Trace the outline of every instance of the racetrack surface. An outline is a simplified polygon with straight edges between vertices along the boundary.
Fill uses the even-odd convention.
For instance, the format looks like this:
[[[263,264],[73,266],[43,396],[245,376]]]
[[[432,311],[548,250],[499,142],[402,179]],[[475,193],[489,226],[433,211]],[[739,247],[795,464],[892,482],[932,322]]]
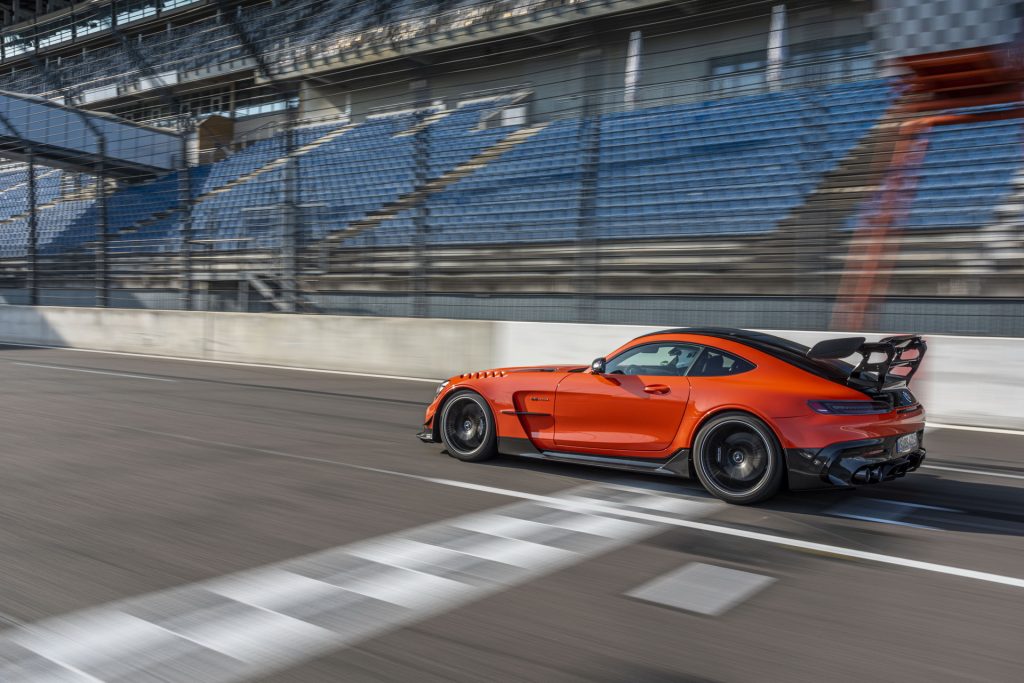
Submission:
[[[1018,680],[1024,660],[1024,436],[943,429],[927,431],[928,467],[895,482],[854,491],[786,495],[759,507],[730,507],[712,500],[693,482],[502,458],[486,464],[462,464],[414,438],[435,385],[424,382],[8,346],[0,348],[4,477],[0,481],[0,680],[94,681],[705,681]]]

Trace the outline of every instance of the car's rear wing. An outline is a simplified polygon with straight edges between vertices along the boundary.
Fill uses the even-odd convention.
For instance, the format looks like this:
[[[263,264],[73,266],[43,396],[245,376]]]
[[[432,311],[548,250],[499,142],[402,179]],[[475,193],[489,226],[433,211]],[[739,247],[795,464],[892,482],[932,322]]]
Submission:
[[[806,352],[808,358],[819,360],[836,360],[859,354],[862,359],[852,368],[846,382],[859,389],[876,392],[905,388],[918,369],[927,349],[925,340],[920,335],[901,335],[884,338],[877,342],[867,343],[864,337],[837,338],[820,342]]]

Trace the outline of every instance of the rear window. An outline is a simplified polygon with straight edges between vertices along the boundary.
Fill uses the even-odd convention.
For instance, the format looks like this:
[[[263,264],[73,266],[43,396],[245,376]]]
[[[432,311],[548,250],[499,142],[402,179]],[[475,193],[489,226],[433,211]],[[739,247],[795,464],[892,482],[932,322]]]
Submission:
[[[729,353],[716,349],[705,347],[703,352],[689,372],[688,376],[704,377],[734,375],[749,371],[756,367],[752,363]]]
[[[852,371],[854,366],[842,360],[822,359],[812,359],[805,356],[810,347],[793,341],[762,333],[748,333],[745,343],[811,373],[830,380],[841,382],[845,381]]]

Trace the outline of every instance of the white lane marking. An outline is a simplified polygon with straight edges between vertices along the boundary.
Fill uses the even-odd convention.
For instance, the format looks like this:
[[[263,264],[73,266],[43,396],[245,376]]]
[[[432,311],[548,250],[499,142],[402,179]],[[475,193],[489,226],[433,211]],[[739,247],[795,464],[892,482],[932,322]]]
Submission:
[[[922,561],[781,536],[760,532],[717,525],[691,520],[639,512],[632,510],[620,509],[614,512],[619,516],[652,521],[659,521],[666,524],[787,547],[914,569],[1014,587],[1024,589],[1024,578],[1015,577]],[[563,501],[546,496],[453,480],[422,477],[398,473],[402,476],[410,476],[438,484],[481,491],[552,504],[568,510],[602,510],[607,508],[598,504],[590,504],[577,500]]]
[[[578,516],[573,516],[553,522],[538,522],[551,528],[568,530],[610,538],[614,538],[624,533],[628,533],[631,527],[635,522],[605,517],[591,516],[582,517]],[[704,514],[704,512],[697,512],[697,514]]]
[[[445,559],[469,556],[522,568],[565,560],[568,552],[558,548],[532,543],[492,535],[487,540],[467,549],[452,549],[406,539],[400,539],[370,546],[353,548],[349,552],[354,556],[385,564],[416,570],[443,563]],[[451,522],[452,526],[462,529],[460,522]]]
[[[65,667],[81,670],[87,669],[98,661],[116,654],[123,656],[163,647],[177,637],[154,624],[125,613],[115,612],[84,615],[80,620],[48,622],[37,626],[30,625],[13,632],[8,636],[11,641]]]
[[[329,647],[334,641],[334,634],[329,630],[277,612],[253,608],[225,619],[209,620],[198,614],[194,623],[178,627],[175,631],[190,642],[243,662],[248,662],[250,666],[272,666],[281,660],[303,654],[311,648]]]
[[[529,536],[560,529],[612,538],[624,532],[628,532],[628,527],[637,523],[601,517],[584,517],[578,522],[570,522],[571,528],[563,523],[554,524],[498,515],[494,515],[495,521],[487,524],[471,518],[465,518],[458,523],[459,528],[513,538],[528,538]]]
[[[1020,436],[1024,436],[1024,430],[1011,429],[1005,428],[985,427],[962,425],[957,425],[942,423],[938,423],[927,421],[926,426],[933,429],[943,429],[967,431],[1001,434]]]
[[[832,513],[836,516],[857,520],[921,529],[928,530],[938,530],[937,528],[884,517],[877,517],[852,513]]]
[[[268,674],[393,629],[448,610],[637,541],[667,528],[659,521],[623,521],[613,517],[611,525],[597,525],[606,535],[573,532],[568,526],[588,527],[591,517],[616,516],[621,507],[605,503],[600,510],[563,511],[559,494],[411,529],[255,569],[137,597],[7,630],[0,637],[0,671],[14,671],[24,683],[54,680],[56,665],[67,675],[79,675],[89,681],[158,679],[170,683],[225,683]],[[509,519],[553,519],[560,522],[578,517],[558,534],[557,543],[571,537],[572,551],[548,545],[552,526],[518,526],[519,540],[492,533],[509,527]],[[599,484],[562,493],[583,497],[587,489],[601,489]],[[706,504],[700,510],[708,513],[722,505]],[[576,510],[581,504],[565,499],[566,505]]]
[[[413,610],[429,609],[432,605],[457,601],[461,592],[467,591],[467,585],[463,582],[403,568],[395,567],[346,583],[343,589],[371,598]]]
[[[965,468],[954,467],[925,464],[920,468],[971,474],[973,475],[1024,480],[1024,475],[1015,474]]]
[[[357,546],[348,549],[348,554],[383,564],[414,570],[442,564],[447,561],[465,556],[465,554],[453,549],[422,542],[410,538],[386,537],[382,539],[361,543]]]
[[[479,545],[470,550],[463,550],[462,552],[490,561],[525,568],[536,565],[541,566],[553,565],[566,560],[573,555],[571,551],[528,541],[499,536],[494,536],[493,540]]]
[[[237,576],[225,581],[213,581],[207,585],[207,590],[230,599],[267,610],[276,611],[296,601],[310,602],[339,596],[344,593],[344,589],[319,580],[300,575],[293,572],[270,567],[261,573]]]
[[[915,525],[901,521],[913,511],[913,507],[900,505],[885,505],[879,499],[869,498],[858,498],[844,501],[826,510],[829,515],[865,521],[906,526],[913,526]]]
[[[115,376],[127,378],[166,382],[176,382],[177,380],[172,379],[110,371],[101,371],[88,369],[74,368],[63,366],[42,364],[23,362],[13,362],[12,360],[11,364],[20,366],[40,368],[82,373]]]
[[[439,383],[441,379],[346,371],[255,363],[202,359],[164,355],[109,351],[48,345],[20,343],[0,340],[0,345],[57,350],[62,351],[100,354],[154,359],[172,361],[178,361],[259,368],[305,372],[407,381]]]
[[[650,581],[628,592],[628,596],[642,600],[711,616],[719,616],[773,583],[774,578],[753,573],[700,563],[690,563],[682,568],[674,570]]]
[[[961,513],[962,511],[950,508],[878,498],[858,498],[844,501],[828,509],[827,514],[834,516],[863,521],[930,530],[938,530],[936,527],[905,521],[906,517],[918,510],[952,513]]]
[[[622,509],[613,511],[617,516],[663,522],[674,525],[788,547],[915,569],[1015,587],[1024,588],[1024,579],[876,553],[762,533]],[[472,483],[432,477],[321,458],[204,439],[183,435],[122,425],[112,425],[136,431],[286,458],[412,479],[441,485],[473,490],[544,503],[556,502],[554,497]],[[557,500],[558,508],[572,511],[612,512],[611,508],[582,500],[567,501]],[[689,505],[703,503],[704,499],[682,498]],[[1017,475],[994,475],[1015,478],[1024,478]],[[652,493],[643,489],[634,489],[639,493]],[[981,472],[968,471],[973,474],[985,474]]]
[[[883,504],[920,509],[956,513],[962,513],[962,510],[939,506],[910,502],[878,498],[871,498],[872,501]]]

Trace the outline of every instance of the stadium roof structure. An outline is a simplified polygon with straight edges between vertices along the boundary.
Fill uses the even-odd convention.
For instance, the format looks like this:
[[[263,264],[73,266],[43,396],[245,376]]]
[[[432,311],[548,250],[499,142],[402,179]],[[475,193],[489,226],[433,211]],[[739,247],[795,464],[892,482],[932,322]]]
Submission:
[[[2,14],[2,27],[6,27],[26,21],[51,13],[77,5],[89,3],[93,0],[0,0],[0,14]]]
[[[31,154],[46,165],[92,173],[102,155],[108,175],[126,177],[163,174],[174,169],[175,156],[180,150],[180,138],[172,131],[133,123],[105,113],[72,108],[41,97],[0,91],[0,154],[12,160],[27,160]]]

